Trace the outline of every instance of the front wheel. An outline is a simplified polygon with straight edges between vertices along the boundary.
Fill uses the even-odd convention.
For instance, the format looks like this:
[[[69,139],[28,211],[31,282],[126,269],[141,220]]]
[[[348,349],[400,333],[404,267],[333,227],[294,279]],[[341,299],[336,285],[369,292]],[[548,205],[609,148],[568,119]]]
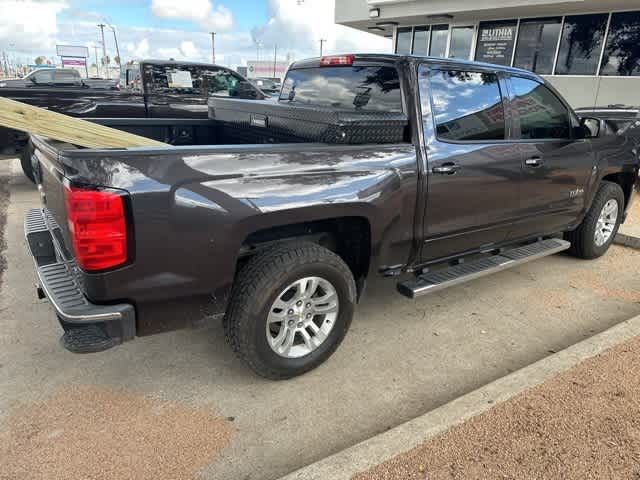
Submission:
[[[240,270],[235,280],[228,309],[224,319],[225,337],[238,356],[259,375],[271,379],[286,379],[302,374],[318,366],[331,356],[343,339],[351,323],[356,299],[355,281],[349,268],[339,256],[321,246],[308,242],[296,242],[268,249],[255,255]]]
[[[575,230],[565,233],[565,238],[572,243],[569,253],[579,258],[592,259],[602,256],[609,248],[618,230],[624,209],[624,194],[620,186],[614,182],[602,181],[590,208],[582,222]]]

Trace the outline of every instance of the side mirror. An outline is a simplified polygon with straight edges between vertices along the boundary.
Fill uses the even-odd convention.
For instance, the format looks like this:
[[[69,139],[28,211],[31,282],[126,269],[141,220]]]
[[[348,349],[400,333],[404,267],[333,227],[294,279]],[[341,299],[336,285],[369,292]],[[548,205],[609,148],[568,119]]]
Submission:
[[[582,117],[580,123],[583,128],[584,136],[583,138],[598,138],[603,130],[602,120],[597,118],[589,117]]]
[[[29,78],[30,81],[34,84],[38,84],[38,82],[36,78],[36,75],[31,75]]]

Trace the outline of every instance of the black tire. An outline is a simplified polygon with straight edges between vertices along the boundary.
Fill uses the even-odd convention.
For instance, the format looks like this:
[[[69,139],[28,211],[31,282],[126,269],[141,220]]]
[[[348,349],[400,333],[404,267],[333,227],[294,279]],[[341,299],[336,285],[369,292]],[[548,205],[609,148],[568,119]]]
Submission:
[[[624,209],[625,200],[623,191],[619,185],[613,182],[603,181],[600,186],[595,196],[590,208],[582,222],[575,230],[565,233],[565,239],[571,242],[571,246],[568,252],[573,256],[584,259],[595,259],[607,252],[618,230]],[[601,212],[605,204],[612,199],[617,201],[618,205],[618,213],[616,223],[613,232],[605,243],[599,247],[596,243],[595,238],[597,223]]]
[[[29,143],[23,147],[21,151],[20,156],[20,161],[23,172],[28,179],[33,183],[35,183],[35,177],[32,164],[31,157],[31,144]]]
[[[340,344],[350,326],[356,302],[356,288],[353,276],[349,268],[341,258],[332,252],[314,243],[301,241],[284,244],[257,254],[242,267],[236,277],[224,321],[225,337],[235,353],[257,374],[268,379],[278,380],[290,378],[310,371],[328,359]],[[270,308],[278,295],[292,283],[299,279],[311,276],[322,277],[331,283],[338,295],[339,309],[333,327],[323,342],[314,350],[300,358],[286,358],[277,354],[267,342],[266,323]]]

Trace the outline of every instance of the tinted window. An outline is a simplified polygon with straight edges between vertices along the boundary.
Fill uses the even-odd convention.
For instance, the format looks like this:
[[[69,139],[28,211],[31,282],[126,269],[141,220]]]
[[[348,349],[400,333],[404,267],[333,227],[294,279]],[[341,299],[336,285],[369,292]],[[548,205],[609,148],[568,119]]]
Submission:
[[[433,71],[430,80],[433,113],[438,137],[444,140],[464,141],[493,140],[503,140],[505,136],[505,125],[503,104],[497,76],[493,73],[464,72],[460,71]]]
[[[324,67],[304,69],[289,70],[281,91],[280,100],[343,110],[376,111],[402,112],[399,76],[396,69],[392,67]]]
[[[248,81],[228,70],[214,67],[209,68],[200,66],[175,66],[147,65],[147,70],[151,72],[152,90],[156,93],[185,94],[205,94],[204,89],[207,88],[208,94],[216,96],[246,96],[244,89],[255,91]]]
[[[545,86],[535,81],[518,77],[512,77],[512,83],[515,95],[515,105],[519,114],[522,139],[570,139],[570,125],[569,112],[555,94]]]
[[[612,15],[609,32],[602,64],[601,75],[640,76],[640,12],[626,12],[624,13],[616,13]]]
[[[553,66],[561,24],[561,18],[522,20],[520,26],[517,45],[515,55],[514,66],[532,71],[541,74],[551,74],[553,71]]]
[[[476,52],[476,60],[501,65],[511,65],[515,40],[517,23],[514,19],[509,21],[491,22],[480,22]]]
[[[79,80],[77,72],[73,71],[56,71],[54,77],[56,83],[74,83]]]
[[[411,52],[412,28],[398,28],[397,32],[396,53],[401,54],[410,54]]]
[[[39,71],[33,74],[37,83],[53,83],[53,73],[55,72],[48,70],[42,70],[44,71]]]
[[[415,27],[414,31],[413,48],[413,54],[418,55],[428,55],[428,44],[429,34],[428,27]]]
[[[433,25],[431,28],[431,37],[429,55],[437,57],[444,57],[446,53],[448,34],[448,25]]]
[[[556,74],[590,75],[596,74],[602,48],[608,15],[604,14],[567,16],[564,24],[556,69]]]
[[[456,27],[452,29],[451,37],[451,41],[449,53],[450,58],[470,59],[472,41],[473,43],[474,27],[469,27]]]

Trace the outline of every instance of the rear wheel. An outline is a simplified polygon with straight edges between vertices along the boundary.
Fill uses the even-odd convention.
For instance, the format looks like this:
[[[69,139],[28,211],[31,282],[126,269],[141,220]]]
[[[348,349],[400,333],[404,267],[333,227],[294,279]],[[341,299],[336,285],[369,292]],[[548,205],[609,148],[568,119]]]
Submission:
[[[26,144],[22,149],[20,155],[20,161],[23,172],[28,179],[33,183],[35,183],[35,177],[31,157],[31,151],[30,144]]]
[[[602,256],[609,248],[618,230],[624,208],[624,193],[618,184],[611,182],[603,181],[600,186],[589,210],[582,222],[575,230],[565,234],[565,238],[572,243],[569,252],[574,256],[585,259],[592,259]]]
[[[285,379],[302,374],[316,367],[328,359],[342,341],[351,323],[356,299],[356,287],[351,271],[341,258],[327,249],[308,242],[297,242],[269,249],[253,257],[239,272],[234,282],[234,287],[224,322],[226,339],[238,356],[259,375],[271,379]]]

